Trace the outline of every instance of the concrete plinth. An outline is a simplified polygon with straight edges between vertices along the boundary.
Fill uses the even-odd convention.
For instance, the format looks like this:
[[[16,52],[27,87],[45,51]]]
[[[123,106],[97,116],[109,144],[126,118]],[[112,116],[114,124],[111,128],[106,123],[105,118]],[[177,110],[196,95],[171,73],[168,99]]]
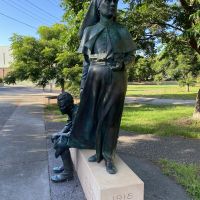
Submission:
[[[118,170],[117,174],[113,175],[107,173],[106,170],[104,160],[100,163],[92,163],[87,161],[88,157],[95,154],[95,151],[91,150],[83,150],[71,149],[72,159],[74,164],[75,170],[76,170],[87,200],[144,200],[144,184],[140,178],[117,156],[116,157],[115,162]]]

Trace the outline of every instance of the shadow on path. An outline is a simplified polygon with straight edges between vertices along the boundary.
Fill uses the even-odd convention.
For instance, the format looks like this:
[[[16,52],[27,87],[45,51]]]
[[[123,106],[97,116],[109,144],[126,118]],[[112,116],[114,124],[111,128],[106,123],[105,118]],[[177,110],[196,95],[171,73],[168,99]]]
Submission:
[[[121,131],[120,134],[118,146],[118,151],[123,153],[127,152],[125,153],[135,156],[139,158],[147,159],[153,161],[157,161],[160,159],[166,159],[173,160],[178,162],[187,163],[195,163],[200,164],[200,139],[192,139],[181,137],[161,137],[149,134],[147,135],[136,134],[124,131]]]

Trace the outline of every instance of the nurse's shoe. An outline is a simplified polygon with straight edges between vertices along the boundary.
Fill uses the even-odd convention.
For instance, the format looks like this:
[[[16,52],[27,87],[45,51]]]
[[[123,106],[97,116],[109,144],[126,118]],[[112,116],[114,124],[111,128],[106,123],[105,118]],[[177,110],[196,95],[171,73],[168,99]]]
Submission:
[[[117,173],[117,169],[113,161],[111,160],[105,160],[106,170],[109,174],[116,174]]]
[[[88,158],[88,162],[97,162],[97,155],[95,154],[93,155]]]

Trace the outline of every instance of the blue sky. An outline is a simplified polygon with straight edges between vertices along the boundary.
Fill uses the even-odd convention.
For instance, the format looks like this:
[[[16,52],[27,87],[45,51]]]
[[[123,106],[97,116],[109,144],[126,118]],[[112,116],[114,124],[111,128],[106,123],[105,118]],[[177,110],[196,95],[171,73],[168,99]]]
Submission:
[[[9,45],[10,43],[9,38],[15,33],[22,35],[27,35],[37,37],[37,28],[42,25],[50,26],[55,23],[59,23],[61,19],[64,12],[62,8],[59,5],[61,0],[0,0],[0,46],[5,45]],[[120,0],[119,3],[119,7],[121,8],[125,6]],[[19,21],[23,23],[12,20],[14,19]]]

